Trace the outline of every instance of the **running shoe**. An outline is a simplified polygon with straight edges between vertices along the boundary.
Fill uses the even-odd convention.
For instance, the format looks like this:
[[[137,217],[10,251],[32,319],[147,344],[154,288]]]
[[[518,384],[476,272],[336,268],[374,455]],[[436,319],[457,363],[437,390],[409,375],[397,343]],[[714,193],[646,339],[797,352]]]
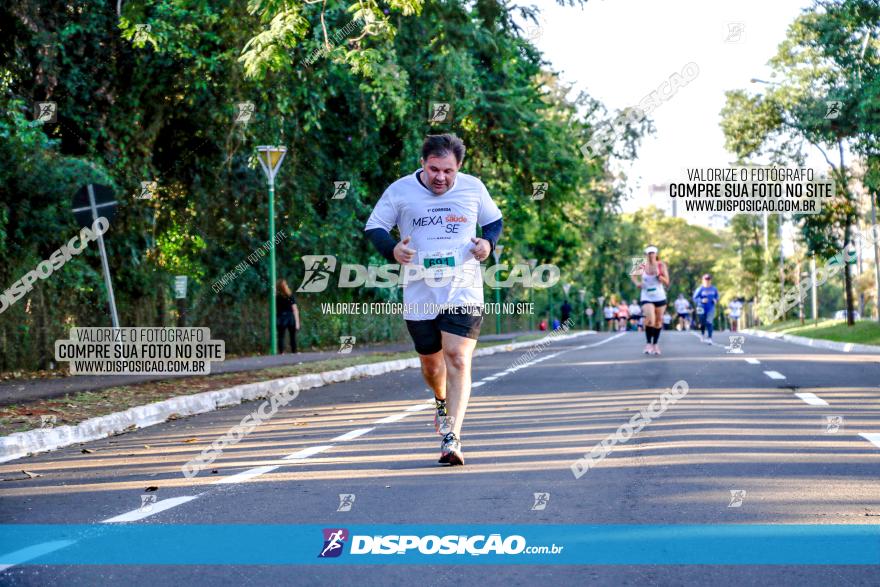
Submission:
[[[654,344],[654,355],[662,355],[659,345]]]
[[[438,462],[453,465],[464,465],[464,458],[461,449],[460,441],[453,431],[446,434],[441,442],[441,455]]]
[[[450,430],[443,430],[443,428],[448,426],[447,418],[448,414],[445,400],[439,400],[435,398],[435,405],[434,426],[437,434],[446,434]]]
[[[643,352],[643,354],[651,354],[652,352],[651,344],[647,344],[644,349]]]

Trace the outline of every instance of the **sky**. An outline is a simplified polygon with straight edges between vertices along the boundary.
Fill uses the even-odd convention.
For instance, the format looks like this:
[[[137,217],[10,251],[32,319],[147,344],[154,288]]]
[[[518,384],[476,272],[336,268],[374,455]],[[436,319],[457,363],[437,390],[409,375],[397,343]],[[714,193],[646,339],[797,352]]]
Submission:
[[[750,83],[750,78],[769,79],[767,63],[776,52],[790,23],[813,2],[806,0],[740,0],[723,2],[715,0],[590,0],[583,8],[557,5],[554,0],[532,0],[541,11],[539,35],[534,41],[564,83],[575,85],[569,97],[573,100],[581,89],[603,102],[610,111],[634,105],[690,62],[698,64],[699,75],[650,114],[657,131],[641,143],[636,163],[623,165],[631,195],[623,204],[624,211],[632,211],[652,203],[648,186],[681,179],[688,167],[728,167],[735,157],[724,149],[724,137],[719,125],[726,90],[745,89],[752,93],[762,90],[760,85]],[[729,23],[742,23],[742,36],[730,38]],[[822,169],[820,154],[809,153],[808,164]],[[666,206],[666,201],[654,201],[659,206]]]

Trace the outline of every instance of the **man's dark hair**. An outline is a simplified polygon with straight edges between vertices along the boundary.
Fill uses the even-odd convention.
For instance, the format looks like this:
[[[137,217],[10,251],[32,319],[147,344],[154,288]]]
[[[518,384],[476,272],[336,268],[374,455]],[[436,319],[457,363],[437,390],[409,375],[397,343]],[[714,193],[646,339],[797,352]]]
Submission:
[[[442,157],[447,156],[450,152],[454,155],[457,163],[461,163],[465,154],[465,145],[456,135],[447,133],[440,135],[428,135],[424,140],[421,152],[422,159],[426,161],[431,156]]]

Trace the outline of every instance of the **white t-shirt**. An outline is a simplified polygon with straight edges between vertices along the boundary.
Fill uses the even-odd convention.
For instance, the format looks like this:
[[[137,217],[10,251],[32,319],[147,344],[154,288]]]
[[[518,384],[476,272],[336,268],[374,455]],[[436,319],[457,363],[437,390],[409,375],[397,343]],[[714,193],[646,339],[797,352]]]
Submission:
[[[666,296],[665,289],[662,283],[659,279],[659,275],[651,275],[647,273],[642,273],[642,279],[641,296],[640,301],[645,302],[655,302],[665,300]]]
[[[741,314],[741,310],[743,306],[743,304],[737,300],[733,300],[735,301],[730,302],[729,306],[730,314],[732,318],[739,318]]]
[[[684,314],[688,313],[689,307],[689,303],[685,298],[676,299],[674,303],[677,314]]]
[[[636,304],[631,304],[628,309],[631,316],[635,317],[636,316],[640,316],[641,314],[641,307]]]
[[[438,196],[419,182],[417,171],[396,181],[389,186],[376,205],[364,229],[381,228],[390,232],[394,226],[398,227],[401,238],[412,236],[409,247],[417,251],[413,264],[423,269],[425,273],[422,277],[412,278],[416,267],[406,266],[401,268],[401,280],[404,284],[404,318],[408,320],[428,320],[437,317],[439,306],[483,305],[483,285],[479,262],[473,256],[471,238],[476,236],[477,224],[484,226],[500,219],[502,215],[483,184],[477,177],[458,172],[454,185],[445,193]]]

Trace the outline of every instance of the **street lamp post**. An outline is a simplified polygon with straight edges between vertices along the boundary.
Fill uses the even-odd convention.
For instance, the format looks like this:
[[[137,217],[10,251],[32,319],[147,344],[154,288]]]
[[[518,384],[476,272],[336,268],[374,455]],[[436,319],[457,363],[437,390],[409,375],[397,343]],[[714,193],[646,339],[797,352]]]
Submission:
[[[258,159],[267,177],[269,190],[269,241],[274,241],[275,234],[274,213],[274,180],[287,151],[285,146],[269,146],[257,146],[258,154]],[[269,250],[270,256],[270,284],[269,291],[271,355],[277,354],[277,332],[275,326],[276,318],[275,293],[276,272],[275,249],[273,245]]]
[[[492,252],[495,262],[496,267],[495,278],[495,283],[494,287],[495,291],[496,313],[496,334],[500,334],[501,322],[501,313],[500,309],[501,305],[500,296],[500,287],[498,281],[498,272],[497,268],[501,254],[502,254],[504,246],[502,245],[496,245]]]
[[[531,311],[529,315],[529,329],[530,331],[534,330],[534,286],[532,285],[530,280],[529,294]],[[530,269],[530,275],[532,275],[537,264],[537,259],[529,259],[528,262]]]
[[[585,326],[585,319],[584,317],[586,309],[585,305],[586,289],[580,289],[578,293],[579,293],[579,300],[581,304],[580,321],[582,330]]]

